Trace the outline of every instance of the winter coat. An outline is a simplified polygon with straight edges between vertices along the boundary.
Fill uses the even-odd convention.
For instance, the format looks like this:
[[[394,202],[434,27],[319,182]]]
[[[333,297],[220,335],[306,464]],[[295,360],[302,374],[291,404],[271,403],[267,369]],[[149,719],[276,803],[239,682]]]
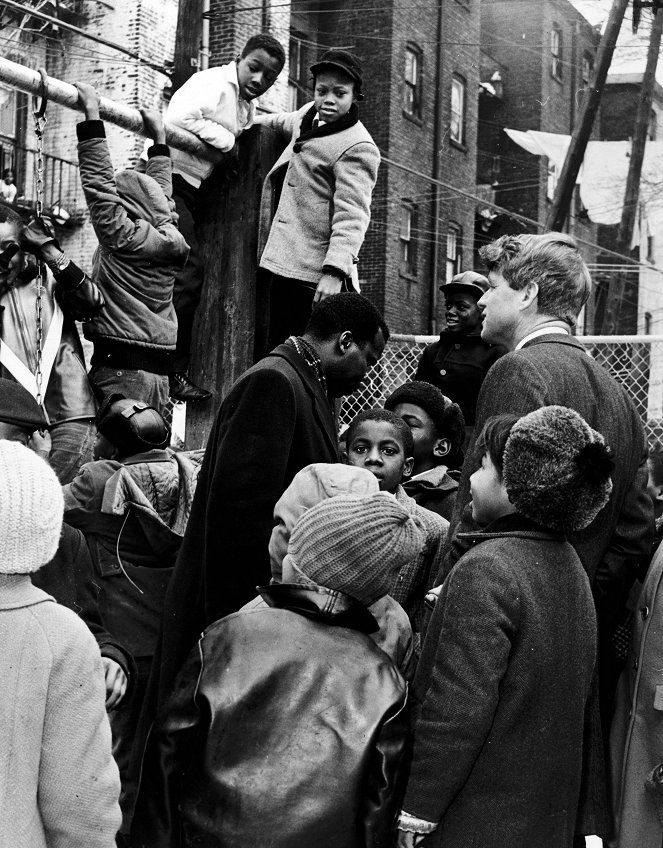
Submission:
[[[415,723],[413,757],[403,810],[420,819],[440,826],[423,844],[459,848],[571,848],[580,790],[584,716],[596,659],[596,623],[589,582],[575,551],[565,540],[516,515],[501,519],[470,538],[473,547],[458,561],[444,585],[430,621],[414,683]]]
[[[55,603],[52,598],[31,584],[29,575],[0,575],[0,728],[0,761],[3,767],[0,782],[0,848],[113,848],[121,817],[118,802],[120,787],[118,772],[111,755],[111,734],[105,710],[104,676],[97,645],[84,623],[73,612]]]
[[[480,333],[463,333],[442,331],[438,341],[426,347],[419,361],[414,379],[428,382],[439,388],[445,395],[460,406],[467,426],[471,426],[475,424],[477,399],[484,379],[488,371],[495,361],[507,351],[501,345],[492,345],[482,340]]]
[[[129,170],[114,174],[102,121],[85,121],[77,125],[80,175],[91,219],[99,244],[93,260],[93,276],[105,298],[105,308],[84,327],[85,336],[95,343],[95,364],[104,364],[105,354],[115,354],[114,361],[125,367],[163,374],[168,373],[169,353],[176,348],[177,324],[173,302],[173,285],[176,274],[184,267],[188,254],[188,245],[178,230],[172,195],[171,164],[167,147],[154,145],[150,150],[145,174]]]
[[[611,758],[614,794],[615,848],[660,848],[663,841],[663,786],[659,783],[655,790],[647,786],[652,770],[663,762],[663,596],[661,592],[663,572],[663,548],[659,547],[650,567],[636,606],[628,661],[619,683],[616,708],[611,731]]]
[[[135,664],[131,654],[103,624],[98,603],[99,588],[87,543],[82,533],[64,523],[59,546],[54,558],[32,575],[32,581],[35,586],[55,598],[58,603],[69,608],[83,620],[96,640],[102,656],[113,660],[119,664],[129,679],[130,687],[134,680]]]
[[[100,460],[84,465],[75,479],[64,488],[66,521],[83,532],[88,542],[101,588],[99,604],[105,625],[122,640],[136,657],[152,656],[159,631],[165,593],[182,539],[194,494],[198,468],[187,454],[178,454],[168,450],[152,450],[121,460]]]
[[[159,642],[160,669],[155,669],[151,697],[166,697],[176,675],[201,632],[214,621],[233,612],[255,597],[256,587],[270,582],[269,544],[275,504],[300,469],[314,462],[338,462],[338,446],[335,421],[330,402],[315,374],[293,347],[283,344],[239,377],[222,403],[208,441],[189,520],[165,602],[164,617],[168,622]]]
[[[315,463],[301,470],[276,504],[274,511],[274,526],[269,543],[272,583],[311,582],[299,570],[287,553],[291,533],[298,519],[310,508],[327,499],[340,494],[351,494],[361,496],[375,494],[380,490],[377,478],[367,471],[340,464],[327,464]],[[415,669],[414,641],[411,624],[406,613],[398,602],[387,594],[367,607],[378,623],[380,629],[370,635],[373,641],[390,657],[405,679],[410,683]],[[263,598],[259,597],[243,608],[264,604]]]
[[[261,116],[259,122],[274,127],[290,142],[266,177],[261,198],[259,248],[260,266],[278,275],[317,284],[325,267],[333,268],[348,278],[357,279],[356,262],[370,219],[371,196],[377,178],[380,156],[378,149],[367,130],[358,119],[356,107],[352,107],[347,121],[339,120],[339,132],[333,124],[324,125],[324,130],[311,130],[300,139],[300,130],[314,106],[310,103],[295,112]],[[283,181],[277,208],[275,202],[281,180]]]
[[[367,609],[347,595],[321,587],[283,585],[260,590],[268,606],[233,613],[207,629],[190,655],[148,741],[132,835],[132,845],[150,848],[208,845],[218,848],[388,848],[398,800],[398,780],[407,737],[406,684],[387,656],[365,635],[377,626]]]
[[[452,517],[458,486],[457,472],[449,473],[446,466],[440,465],[406,480],[402,484],[403,490],[421,507],[434,512],[450,522]]]

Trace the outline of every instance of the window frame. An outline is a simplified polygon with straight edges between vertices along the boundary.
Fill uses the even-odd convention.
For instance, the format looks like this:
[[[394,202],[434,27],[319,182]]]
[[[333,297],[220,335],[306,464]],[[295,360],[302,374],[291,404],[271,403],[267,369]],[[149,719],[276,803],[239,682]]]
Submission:
[[[449,133],[450,140],[461,147],[465,147],[466,143],[466,124],[467,102],[467,82],[465,78],[459,74],[454,73],[452,77],[451,87],[450,110]],[[457,112],[454,108],[454,93],[460,93],[460,110]],[[454,122],[457,114],[458,132],[457,136],[454,132]]]
[[[553,78],[559,81],[563,81],[563,35],[561,27],[554,22],[550,31],[551,74]]]
[[[423,50],[417,45],[409,41],[405,46],[403,78],[403,88],[402,107],[404,115],[418,122],[422,122],[422,80]],[[414,80],[408,79],[408,69],[410,64],[408,60],[411,55],[415,69]]]
[[[409,278],[415,277],[417,273],[417,246],[416,231],[418,224],[418,208],[416,204],[409,200],[403,198],[400,209],[399,232],[399,270],[401,274]],[[408,221],[404,229],[404,219]]]
[[[450,282],[453,277],[462,271],[463,230],[462,225],[455,221],[449,221],[447,227],[445,254],[445,282]],[[453,244],[453,252],[450,254],[450,244]]]

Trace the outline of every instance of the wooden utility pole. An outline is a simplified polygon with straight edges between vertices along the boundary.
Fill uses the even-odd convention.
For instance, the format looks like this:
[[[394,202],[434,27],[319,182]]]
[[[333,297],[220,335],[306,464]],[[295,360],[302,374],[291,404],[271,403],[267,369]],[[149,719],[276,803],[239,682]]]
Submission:
[[[656,82],[656,72],[663,28],[663,9],[654,14],[648,50],[646,67],[643,77],[635,125],[622,213],[617,238],[616,251],[625,255],[630,254],[636,216],[638,211],[641,175],[646,143],[649,131],[653,94]],[[603,334],[613,334],[617,332],[625,285],[625,276],[623,272],[614,272],[610,275],[606,305],[601,330]]]
[[[172,92],[177,91],[199,68],[199,55],[200,51],[203,25],[203,12],[206,6],[205,0],[179,0],[174,59],[174,66],[172,78]]]
[[[571,140],[546,223],[546,230],[561,231],[567,217],[577,177],[591,133],[617,40],[629,0],[613,0],[608,22],[600,42],[595,65],[590,84],[585,90],[580,112],[572,133]]]

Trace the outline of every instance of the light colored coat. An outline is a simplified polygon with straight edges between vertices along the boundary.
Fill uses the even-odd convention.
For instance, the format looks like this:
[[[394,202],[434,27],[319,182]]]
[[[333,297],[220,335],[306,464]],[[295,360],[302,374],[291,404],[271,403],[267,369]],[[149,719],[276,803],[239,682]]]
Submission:
[[[121,820],[118,800],[120,787],[117,767],[112,759],[110,730],[105,710],[104,678],[99,649],[85,624],[71,611],[55,603],[52,597],[33,586],[28,575],[1,575],[0,580],[0,728],[0,848],[115,848],[115,835]]]
[[[619,684],[611,733],[611,762],[614,788],[615,844],[618,848],[660,848],[663,838],[663,786],[654,795],[645,785],[653,769],[663,762],[663,592],[663,546],[659,546],[637,601],[628,660]]]
[[[289,140],[288,145],[265,179],[261,200],[259,250],[260,266],[278,275],[304,281],[318,283],[324,265],[341,271],[346,277],[356,278],[356,262],[370,219],[371,196],[377,177],[380,155],[377,147],[361,121],[334,134],[306,139],[298,153],[294,151],[303,118],[312,107],[311,102],[295,112],[261,116],[255,121],[273,127]],[[274,215],[275,188],[280,171],[287,168],[278,207]]]

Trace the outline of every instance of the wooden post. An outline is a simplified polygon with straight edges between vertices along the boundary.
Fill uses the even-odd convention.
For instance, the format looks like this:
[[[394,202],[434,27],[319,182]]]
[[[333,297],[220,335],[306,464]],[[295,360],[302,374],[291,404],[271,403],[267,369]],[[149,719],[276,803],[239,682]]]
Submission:
[[[217,169],[203,190],[202,204],[209,212],[202,230],[205,266],[205,281],[194,327],[189,373],[195,383],[211,388],[215,394],[211,400],[196,404],[187,404],[186,447],[192,449],[204,447],[220,403],[232,384],[254,361],[255,328],[263,324],[268,306],[266,294],[257,284],[258,227],[261,191],[264,179],[283,148],[283,140],[269,128],[255,126],[241,135],[236,143],[239,157],[235,168]]]
[[[617,238],[616,250],[625,255],[630,255],[635,222],[638,210],[642,167],[649,130],[652,101],[656,80],[656,72],[663,28],[663,10],[659,10],[653,19],[645,71],[643,76],[633,139],[621,218]],[[619,270],[611,273],[609,282],[607,300],[601,332],[608,334],[613,334],[619,331],[619,322],[625,285],[625,274]]]
[[[561,231],[567,216],[577,177],[600,103],[601,97],[621,26],[629,0],[613,0],[609,19],[598,49],[595,66],[590,84],[585,91],[579,116],[573,130],[571,140],[546,223],[546,230]]]

